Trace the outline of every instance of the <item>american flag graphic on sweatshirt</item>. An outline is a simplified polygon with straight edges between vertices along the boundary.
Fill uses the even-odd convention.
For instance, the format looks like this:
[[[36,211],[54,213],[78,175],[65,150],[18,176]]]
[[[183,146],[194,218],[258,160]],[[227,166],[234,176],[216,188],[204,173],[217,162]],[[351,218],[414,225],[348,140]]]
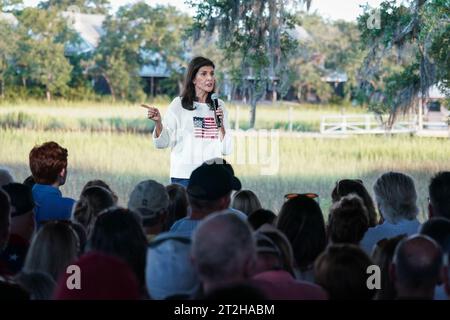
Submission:
[[[194,127],[194,135],[196,138],[209,139],[218,139],[218,129],[216,125],[214,117],[193,117]]]

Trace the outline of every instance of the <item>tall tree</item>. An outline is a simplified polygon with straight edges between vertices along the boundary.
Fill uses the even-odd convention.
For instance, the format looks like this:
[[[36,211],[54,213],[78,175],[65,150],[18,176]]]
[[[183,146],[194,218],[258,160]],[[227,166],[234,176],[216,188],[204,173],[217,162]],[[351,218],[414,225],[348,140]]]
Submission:
[[[109,0],[50,0],[46,1],[41,1],[38,6],[43,9],[48,9],[52,8],[61,11],[72,10],[76,10],[81,13],[98,14],[107,14],[110,6]]]
[[[70,32],[66,23],[58,14],[57,10],[43,10],[35,8],[25,8],[19,17],[20,24],[19,25],[20,33],[19,50],[17,50],[15,59],[18,66],[18,70],[22,69],[29,79],[44,86],[46,94],[47,100],[51,100],[53,93],[63,93],[70,78],[71,66],[64,54],[64,44],[74,38],[74,34]]]
[[[412,0],[405,4],[397,5],[396,1],[390,0],[381,3],[377,13],[380,19],[379,27],[368,28],[367,22],[374,13],[370,7],[366,7],[365,13],[357,19],[362,36],[362,44],[369,49],[360,72],[360,85],[362,96],[372,109],[379,113],[390,112],[390,117],[386,125],[392,126],[399,112],[418,111],[420,122],[423,109],[423,103],[427,96],[429,87],[441,80],[441,86],[448,89],[448,72],[439,71],[449,69],[448,54],[442,55],[442,50],[447,51],[450,37],[449,28],[450,0]],[[416,98],[420,95],[421,99]]]
[[[12,24],[6,21],[0,20],[0,98],[4,100],[5,94],[5,75],[11,63],[14,52],[17,50],[17,36],[16,27]]]
[[[161,6],[151,7],[142,1],[133,5],[121,7],[115,16],[108,16],[104,23],[105,34],[101,37],[94,59],[94,63],[91,69],[94,75],[102,75],[106,79],[114,100],[117,97],[139,100],[143,99],[142,89],[135,89],[143,86],[138,85],[140,81],[139,72],[144,65],[166,65],[170,71],[179,72],[177,68],[185,58],[182,38],[185,28],[189,26],[189,18],[172,7]]]
[[[194,19],[193,34],[198,40],[204,31],[210,34],[217,30],[219,34],[218,45],[225,53],[226,58],[230,63],[237,62],[232,68],[233,82],[242,83],[250,94],[250,127],[253,128],[255,124],[257,103],[265,94],[269,86],[283,94],[290,79],[287,67],[288,58],[296,46],[296,41],[290,36],[288,31],[294,27],[296,22],[294,16],[291,12],[291,6],[298,2],[305,2],[309,8],[310,1],[268,0],[189,0],[189,4],[196,8],[196,14]]]

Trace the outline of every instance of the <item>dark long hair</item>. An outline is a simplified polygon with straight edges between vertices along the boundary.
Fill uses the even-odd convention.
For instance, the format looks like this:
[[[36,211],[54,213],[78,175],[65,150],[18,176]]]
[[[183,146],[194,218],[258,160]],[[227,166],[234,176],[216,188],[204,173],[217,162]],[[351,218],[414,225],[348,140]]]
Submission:
[[[119,208],[112,208],[107,211],[100,214],[96,221],[90,238],[88,244],[88,251],[98,251],[118,257],[125,261],[133,270],[137,278],[142,289],[145,287],[145,270],[147,247],[147,241],[144,232],[132,212],[127,209]]]
[[[176,184],[172,184],[165,187],[169,195],[170,203],[169,201],[168,216],[166,222],[166,231],[168,231],[175,221],[176,221],[187,216],[189,203],[188,201],[187,194],[184,187],[180,185]]]
[[[193,105],[196,100],[195,87],[193,81],[198,71],[201,67],[208,66],[215,68],[214,63],[210,60],[206,58],[202,57],[194,57],[189,64],[188,69],[186,73],[183,90],[181,96],[182,108],[189,110],[193,110],[195,109]],[[206,98],[206,103],[212,106],[212,101],[211,96],[214,91],[215,93],[215,82],[212,92],[208,93],[207,100]]]
[[[291,243],[293,250],[295,260],[299,269],[303,271],[309,267],[326,247],[326,241],[325,224],[321,209],[317,202],[310,198],[300,196],[289,200],[283,204],[278,217],[277,228],[285,234]]]

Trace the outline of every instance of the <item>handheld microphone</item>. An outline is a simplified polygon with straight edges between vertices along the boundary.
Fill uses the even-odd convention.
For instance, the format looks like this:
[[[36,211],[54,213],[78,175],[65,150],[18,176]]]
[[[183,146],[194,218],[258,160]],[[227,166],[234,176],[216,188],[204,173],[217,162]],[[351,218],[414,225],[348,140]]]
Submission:
[[[214,110],[215,120],[218,128],[222,127],[221,119],[217,116],[217,110],[219,106],[218,99],[218,95],[215,93],[214,92],[211,96],[212,101]]]

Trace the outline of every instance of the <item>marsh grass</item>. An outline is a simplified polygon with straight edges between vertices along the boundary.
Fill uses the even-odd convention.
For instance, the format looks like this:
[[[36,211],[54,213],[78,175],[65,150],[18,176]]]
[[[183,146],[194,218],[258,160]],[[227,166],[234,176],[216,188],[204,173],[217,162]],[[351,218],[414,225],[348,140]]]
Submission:
[[[430,177],[439,170],[450,170],[450,148],[448,139],[422,138],[403,136],[361,136],[338,139],[316,138],[298,138],[280,137],[278,143],[279,168],[276,174],[267,176],[261,175],[261,164],[249,164],[250,153],[249,148],[245,148],[244,163],[238,162],[237,149],[229,158],[242,182],[244,188],[253,190],[259,197],[264,207],[278,212],[283,202],[283,194],[290,192],[317,192],[320,196],[320,204],[326,216],[330,206],[330,195],[336,181],[342,178],[361,178],[371,194],[374,181],[381,173],[392,170],[408,173],[415,179],[418,192],[422,221],[425,217],[427,202],[427,187]],[[69,150],[69,176],[66,184],[62,189],[65,195],[77,198],[83,186],[88,180],[100,178],[109,183],[118,194],[122,205],[126,205],[128,196],[135,184],[144,179],[154,179],[164,184],[169,183],[169,150],[158,150],[154,148],[149,134],[140,134],[128,132],[52,131],[8,128],[0,130],[0,165],[10,167],[20,182],[30,174],[28,166],[28,154],[33,146],[51,140],[56,141]],[[235,137],[235,148],[238,141],[241,137]]]

